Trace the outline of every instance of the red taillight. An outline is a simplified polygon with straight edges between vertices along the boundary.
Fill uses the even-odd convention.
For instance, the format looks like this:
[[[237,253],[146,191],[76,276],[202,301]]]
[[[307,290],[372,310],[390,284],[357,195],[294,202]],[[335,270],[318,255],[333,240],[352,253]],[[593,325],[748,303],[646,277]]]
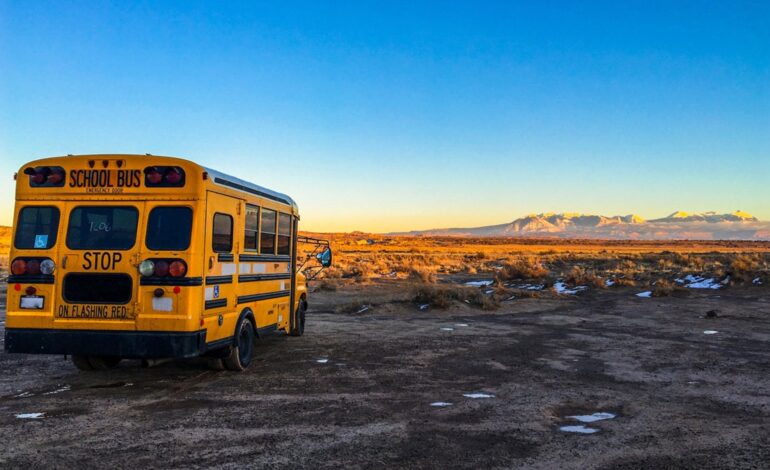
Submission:
[[[46,181],[47,177],[47,176],[46,172],[41,169],[37,169],[31,176],[31,182],[36,185],[40,185],[44,183]]]
[[[26,269],[27,265],[26,261],[22,259],[17,259],[12,262],[11,270],[12,274],[17,275],[22,275],[26,273]]]
[[[169,266],[168,262],[161,260],[160,260],[155,263],[154,274],[156,276],[166,276],[169,272]]]
[[[183,168],[174,166],[154,166],[152,167],[146,167],[144,170],[146,182],[144,183],[149,187],[183,187],[185,182],[185,173]]]
[[[33,286],[28,286],[25,291],[26,295],[31,296],[35,295],[37,291],[36,292],[36,288]]]
[[[57,185],[62,182],[64,178],[64,174],[63,171],[55,170],[48,175],[47,179],[47,183],[51,185]]]
[[[166,182],[172,185],[177,185],[181,180],[182,176],[178,169],[172,167],[166,172],[165,177]]]
[[[158,170],[154,168],[149,168],[151,169],[146,170],[146,180],[147,184],[152,185],[157,185],[161,183],[163,176]]]
[[[180,260],[175,260],[170,264],[169,268],[169,272],[172,277],[183,277],[186,273],[186,266],[184,262]]]
[[[61,167],[44,167],[27,168],[24,170],[24,174],[28,175],[30,185],[34,187],[59,187],[63,186],[65,177],[65,170]]]
[[[32,275],[36,275],[40,274],[40,261],[33,259],[34,260],[29,260],[26,264],[26,274]]]

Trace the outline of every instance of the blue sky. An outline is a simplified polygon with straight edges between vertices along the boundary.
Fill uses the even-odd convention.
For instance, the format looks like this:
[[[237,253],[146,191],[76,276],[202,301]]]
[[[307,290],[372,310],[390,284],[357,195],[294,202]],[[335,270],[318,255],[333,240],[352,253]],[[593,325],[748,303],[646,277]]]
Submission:
[[[85,153],[148,153],[185,157],[289,194],[299,202],[305,229],[384,231],[502,223],[528,213],[547,211],[589,212],[610,215],[634,212],[651,219],[676,210],[729,212],[740,208],[770,221],[770,2],[413,2],[96,2],[0,1],[0,182],[0,224],[11,224],[12,173],[25,162],[43,156]]]

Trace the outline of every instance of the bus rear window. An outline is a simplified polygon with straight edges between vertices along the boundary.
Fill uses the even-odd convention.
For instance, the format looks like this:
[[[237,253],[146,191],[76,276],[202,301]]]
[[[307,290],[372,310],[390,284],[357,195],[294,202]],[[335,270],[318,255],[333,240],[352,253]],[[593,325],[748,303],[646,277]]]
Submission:
[[[146,239],[145,243],[148,249],[158,251],[181,251],[185,250],[189,247],[191,234],[192,222],[192,209],[187,207],[155,207],[150,213],[147,228]]]
[[[30,206],[21,209],[18,220],[14,242],[16,249],[48,249],[55,245],[57,237],[58,227],[60,214],[58,208],[54,207],[39,207]]]
[[[127,250],[134,246],[135,241],[138,216],[138,210],[133,207],[99,206],[82,206],[74,209],[70,214],[66,244],[71,249],[89,250],[94,249]]]

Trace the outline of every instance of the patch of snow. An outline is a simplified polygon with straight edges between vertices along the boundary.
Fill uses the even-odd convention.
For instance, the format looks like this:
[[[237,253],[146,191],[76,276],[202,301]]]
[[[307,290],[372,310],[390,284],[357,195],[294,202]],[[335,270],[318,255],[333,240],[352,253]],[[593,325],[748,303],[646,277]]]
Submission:
[[[521,284],[517,285],[511,285],[510,287],[516,288],[519,289],[528,290],[539,291],[544,289],[546,285],[542,284]]]
[[[567,416],[567,418],[574,419],[581,422],[586,423],[590,423],[598,421],[610,419],[614,419],[616,416],[615,414],[607,412],[599,412],[589,415],[581,415]]]
[[[649,298],[652,296],[652,292],[650,291],[646,291],[644,292],[643,292],[636,294],[637,297],[644,298]]]
[[[607,287],[611,287],[615,285],[616,283],[616,281],[609,279],[608,278],[605,282],[605,286]]]
[[[363,305],[359,310],[355,312],[355,314],[359,314],[364,312],[368,310],[369,310],[370,307],[367,305]]]
[[[447,327],[441,327],[443,328],[439,328],[443,331],[453,331],[454,329],[455,328]]]
[[[761,278],[757,277],[758,278],[753,279],[752,283],[755,285],[762,285],[763,283]]]
[[[495,396],[491,394],[483,393],[467,393],[463,394],[463,396],[468,398],[475,399],[483,399],[494,398]]]
[[[448,402],[444,402],[438,401],[440,402],[434,402],[430,404],[430,406],[435,407],[447,407],[452,405],[453,404]]]
[[[328,362],[328,358],[319,358],[321,359],[317,359],[316,362],[322,364],[326,364]]]
[[[26,391],[14,396],[14,398],[24,398],[34,396],[34,393]]]
[[[504,301],[508,301],[515,300],[517,296],[513,295],[509,297],[504,300]]]
[[[674,281],[688,288],[699,289],[720,289],[722,286],[728,284],[730,280],[729,276],[720,282],[713,278],[707,278],[700,276],[688,275],[681,279],[677,279]]]
[[[570,425],[568,426],[562,426],[558,429],[563,432],[575,433],[588,434],[592,434],[600,431],[597,429],[588,427],[584,425]]]
[[[492,285],[494,282],[494,280],[480,280],[478,281],[470,281],[465,283],[466,286],[479,287],[484,287]]]
[[[565,283],[560,281],[554,284],[554,289],[558,295],[575,295],[583,291],[589,288],[585,286],[577,286],[570,290]]]
[[[55,390],[43,393],[43,395],[50,395],[59,393],[70,390],[71,387],[69,385],[65,385],[65,386]]]
[[[36,412],[34,413],[28,413],[16,414],[15,417],[19,419],[42,419],[45,413],[43,412]]]
[[[426,310],[428,309],[430,305],[428,304],[422,304],[424,305],[419,305],[419,310]]]
[[[455,326],[460,327],[468,327],[469,325],[465,323],[458,323],[456,324],[455,325]]]
[[[718,331],[714,330],[705,330],[704,329],[703,334],[708,335],[713,335],[718,333]]]

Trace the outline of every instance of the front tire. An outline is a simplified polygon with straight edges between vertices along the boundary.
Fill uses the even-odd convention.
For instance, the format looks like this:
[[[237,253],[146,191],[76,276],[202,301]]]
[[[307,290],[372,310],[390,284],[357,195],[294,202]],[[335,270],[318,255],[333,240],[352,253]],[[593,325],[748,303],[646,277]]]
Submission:
[[[237,325],[235,336],[235,344],[231,347],[229,355],[222,360],[226,369],[233,371],[245,371],[251,363],[253,351],[255,335],[252,321],[246,317]]]
[[[301,336],[304,334],[305,324],[305,320],[307,308],[307,303],[303,300],[302,302],[301,300],[295,315],[290,332],[290,336]]]

